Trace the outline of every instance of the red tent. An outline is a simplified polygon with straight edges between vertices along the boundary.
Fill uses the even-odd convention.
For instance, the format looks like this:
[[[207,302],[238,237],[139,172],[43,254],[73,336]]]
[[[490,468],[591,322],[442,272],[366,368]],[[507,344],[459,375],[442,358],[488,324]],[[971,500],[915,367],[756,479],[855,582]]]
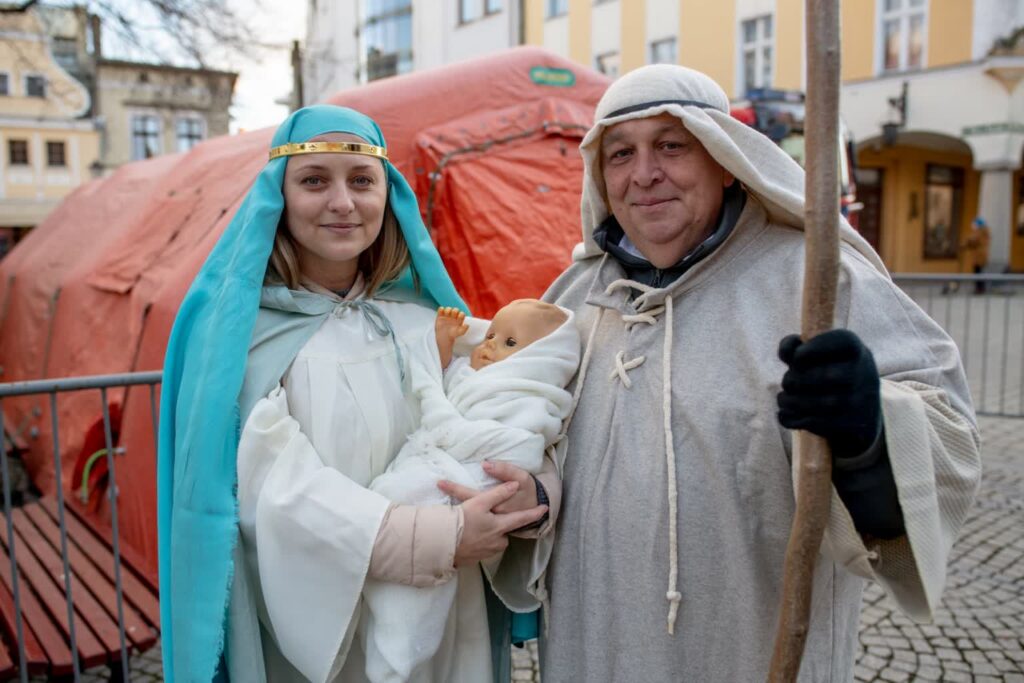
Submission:
[[[592,121],[593,108],[609,82],[607,78],[537,48],[519,48],[489,57],[381,81],[338,94],[329,102],[356,108],[378,121],[388,142],[390,157],[415,188],[426,223],[457,286],[477,315],[488,316],[509,299],[539,295],[569,261],[570,248],[580,240],[578,219],[582,166],[577,146]],[[125,165],[112,175],[79,187],[0,264],[0,382],[159,369],[176,310],[190,283],[265,161],[272,129],[204,141],[190,152]],[[155,455],[149,389],[110,390],[107,401],[124,417],[119,427],[117,470],[122,537],[156,568]],[[26,450],[25,463],[36,486],[49,493],[56,484],[47,396],[4,400],[4,430]],[[63,482],[67,490],[79,487],[73,476],[102,442],[99,392],[60,395],[58,402]],[[107,515],[99,495],[95,495],[99,516]]]

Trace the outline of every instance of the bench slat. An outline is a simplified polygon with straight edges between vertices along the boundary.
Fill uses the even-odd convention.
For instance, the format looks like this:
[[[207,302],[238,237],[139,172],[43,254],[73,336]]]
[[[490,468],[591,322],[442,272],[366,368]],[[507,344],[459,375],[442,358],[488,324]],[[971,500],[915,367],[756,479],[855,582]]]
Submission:
[[[20,579],[35,592],[39,599],[39,603],[59,630],[62,641],[66,642],[69,632],[69,627],[65,597],[63,591],[54,586],[47,573],[33,553],[26,550],[29,545],[17,529],[19,547],[17,553]],[[92,631],[84,620],[75,614],[76,638],[82,668],[96,666],[105,662],[107,650]]]
[[[15,666],[14,659],[15,656],[8,652],[4,643],[0,640],[0,680],[5,680],[17,676],[17,667]]]
[[[84,585],[105,608],[111,619],[117,620],[116,599],[116,586],[96,565],[105,562],[113,563],[112,556],[103,558],[86,555],[78,546],[69,529],[68,546],[69,563],[73,573],[73,590],[77,596],[78,586]],[[157,640],[156,632],[125,596],[125,632],[139,652],[149,649]],[[33,505],[24,507],[27,516],[47,540],[54,551],[59,553],[60,543],[60,532],[56,521],[51,518],[41,506]]]
[[[129,569],[154,596],[159,596],[159,586],[157,573],[148,571],[148,564],[143,556],[131,546],[122,542],[119,548],[123,565]],[[67,509],[103,544],[112,552],[112,530],[109,523],[90,514],[77,498],[71,497],[66,499]],[[56,516],[56,500],[44,497],[41,501],[52,515]]]
[[[16,638],[15,609],[13,599],[4,584],[0,580],[0,628],[8,635],[7,640],[11,647],[10,652],[11,658],[16,661],[18,656]],[[50,661],[31,628],[23,623],[25,644],[25,652],[28,663],[28,671],[30,675],[43,675],[50,669]],[[5,555],[0,561],[10,562]]]
[[[77,613],[88,622],[114,659],[120,660],[120,641],[117,623],[117,611],[116,592],[114,586],[104,580],[94,581],[99,575],[94,566],[87,561],[81,564],[73,562],[74,554],[69,543],[69,558],[71,562],[73,601]],[[48,525],[56,538],[56,547],[33,522],[25,508],[14,511],[14,525],[30,545],[38,560],[48,571],[55,586],[64,596],[63,564],[59,550],[59,531],[52,522]],[[150,629],[130,606],[125,604],[124,609],[126,644],[129,648],[145,644]],[[135,636],[139,636],[141,642],[136,642]],[[31,505],[25,507],[35,508],[39,506]]]
[[[67,510],[73,513],[65,515],[69,542],[73,542],[81,551],[84,556],[92,559],[93,563],[112,585],[115,580],[112,551],[105,540],[99,538],[90,527],[83,523],[72,506],[68,506]],[[160,631],[160,609],[157,595],[148,586],[148,582],[144,583],[134,571],[125,554],[122,552],[122,586],[125,602],[132,605],[152,627]],[[58,518],[55,500],[43,499],[39,503],[56,526]]]
[[[49,618],[33,592],[29,589],[19,568],[19,590],[23,615],[23,626],[25,641],[25,649],[29,672],[35,675],[48,673],[54,676],[59,676],[73,673],[73,662],[69,646],[56,626]],[[6,545],[6,535],[0,533],[0,543],[4,551],[0,561],[0,580],[4,585],[4,590],[0,590],[0,614],[3,618],[5,633],[9,635],[10,641],[14,643],[16,636],[15,609],[13,598],[13,585]]]

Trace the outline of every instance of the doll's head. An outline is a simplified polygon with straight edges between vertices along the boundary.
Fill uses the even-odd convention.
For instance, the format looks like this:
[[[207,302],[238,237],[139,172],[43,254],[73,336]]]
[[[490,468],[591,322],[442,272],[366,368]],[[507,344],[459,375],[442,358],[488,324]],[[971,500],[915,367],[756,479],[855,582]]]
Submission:
[[[533,299],[520,299],[507,304],[495,314],[483,341],[474,348],[470,356],[470,366],[475,370],[505,359],[523,348],[555,331],[568,319],[567,314],[557,306]]]

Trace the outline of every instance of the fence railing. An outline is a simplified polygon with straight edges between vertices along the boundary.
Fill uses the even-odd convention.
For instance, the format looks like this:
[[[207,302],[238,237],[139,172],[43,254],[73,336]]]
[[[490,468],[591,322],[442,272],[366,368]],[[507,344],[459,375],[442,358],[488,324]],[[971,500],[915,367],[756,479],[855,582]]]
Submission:
[[[1024,275],[894,274],[894,281],[926,311],[954,340],[960,350],[977,414],[1007,417],[1024,417]]]
[[[61,392],[98,390],[102,413],[108,473],[108,493],[111,515],[111,543],[113,552],[120,651],[121,680],[130,681],[129,662],[126,642],[122,572],[118,522],[118,491],[116,483],[114,449],[107,392],[109,388],[139,385],[148,385],[153,424],[157,425],[156,402],[156,385],[161,382],[161,371],[29,381],[0,384],[0,471],[2,475],[3,499],[15,616],[15,626],[21,682],[28,682],[28,669],[25,648],[23,611],[19,586],[19,570],[16,558],[16,538],[12,519],[11,488],[6,438],[1,438],[4,432],[2,403],[4,399],[19,396],[49,394],[53,439],[53,460],[56,476],[56,496],[70,647],[72,655],[74,680],[80,681],[81,671],[76,639],[72,576],[69,563],[67,526],[65,520],[65,505],[61,477],[62,469],[59,438],[59,417],[57,409],[57,394]]]

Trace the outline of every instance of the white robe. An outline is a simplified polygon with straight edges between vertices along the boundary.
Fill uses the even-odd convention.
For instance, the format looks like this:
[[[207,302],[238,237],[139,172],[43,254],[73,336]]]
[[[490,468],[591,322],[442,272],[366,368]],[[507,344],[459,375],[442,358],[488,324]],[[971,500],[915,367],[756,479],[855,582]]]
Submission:
[[[555,442],[573,397],[563,388],[575,373],[580,353],[580,339],[570,313],[567,320],[560,328],[504,360],[475,371],[465,358],[455,358],[443,380],[432,330],[421,343],[422,353],[413,353],[410,365],[413,392],[421,403],[422,421],[383,475],[371,482],[370,489],[399,504],[425,505],[451,502],[436,486],[438,479],[447,479],[479,490],[499,483],[482,470],[484,460],[508,462],[535,474],[541,470],[545,448]],[[360,634],[365,650],[367,676],[375,683],[387,683],[415,679],[440,646],[461,576],[440,586],[419,587],[367,580],[363,593],[369,616],[360,623]],[[423,364],[421,358],[429,357],[431,362]]]
[[[278,389],[256,404],[244,427],[238,450],[239,519],[245,563],[237,567],[258,589],[258,607],[267,680],[274,681],[311,681],[366,682],[357,626],[367,613],[361,596],[374,544],[389,500],[365,487],[383,472],[419,420],[418,407],[410,392],[403,392],[392,340],[378,336],[357,310],[345,310],[340,316],[330,315],[296,357]],[[417,681],[474,683],[491,679],[490,649],[480,573],[476,566],[460,572],[457,596],[438,651]],[[410,343],[433,326],[434,312],[418,305],[375,300],[394,327],[408,364]]]

